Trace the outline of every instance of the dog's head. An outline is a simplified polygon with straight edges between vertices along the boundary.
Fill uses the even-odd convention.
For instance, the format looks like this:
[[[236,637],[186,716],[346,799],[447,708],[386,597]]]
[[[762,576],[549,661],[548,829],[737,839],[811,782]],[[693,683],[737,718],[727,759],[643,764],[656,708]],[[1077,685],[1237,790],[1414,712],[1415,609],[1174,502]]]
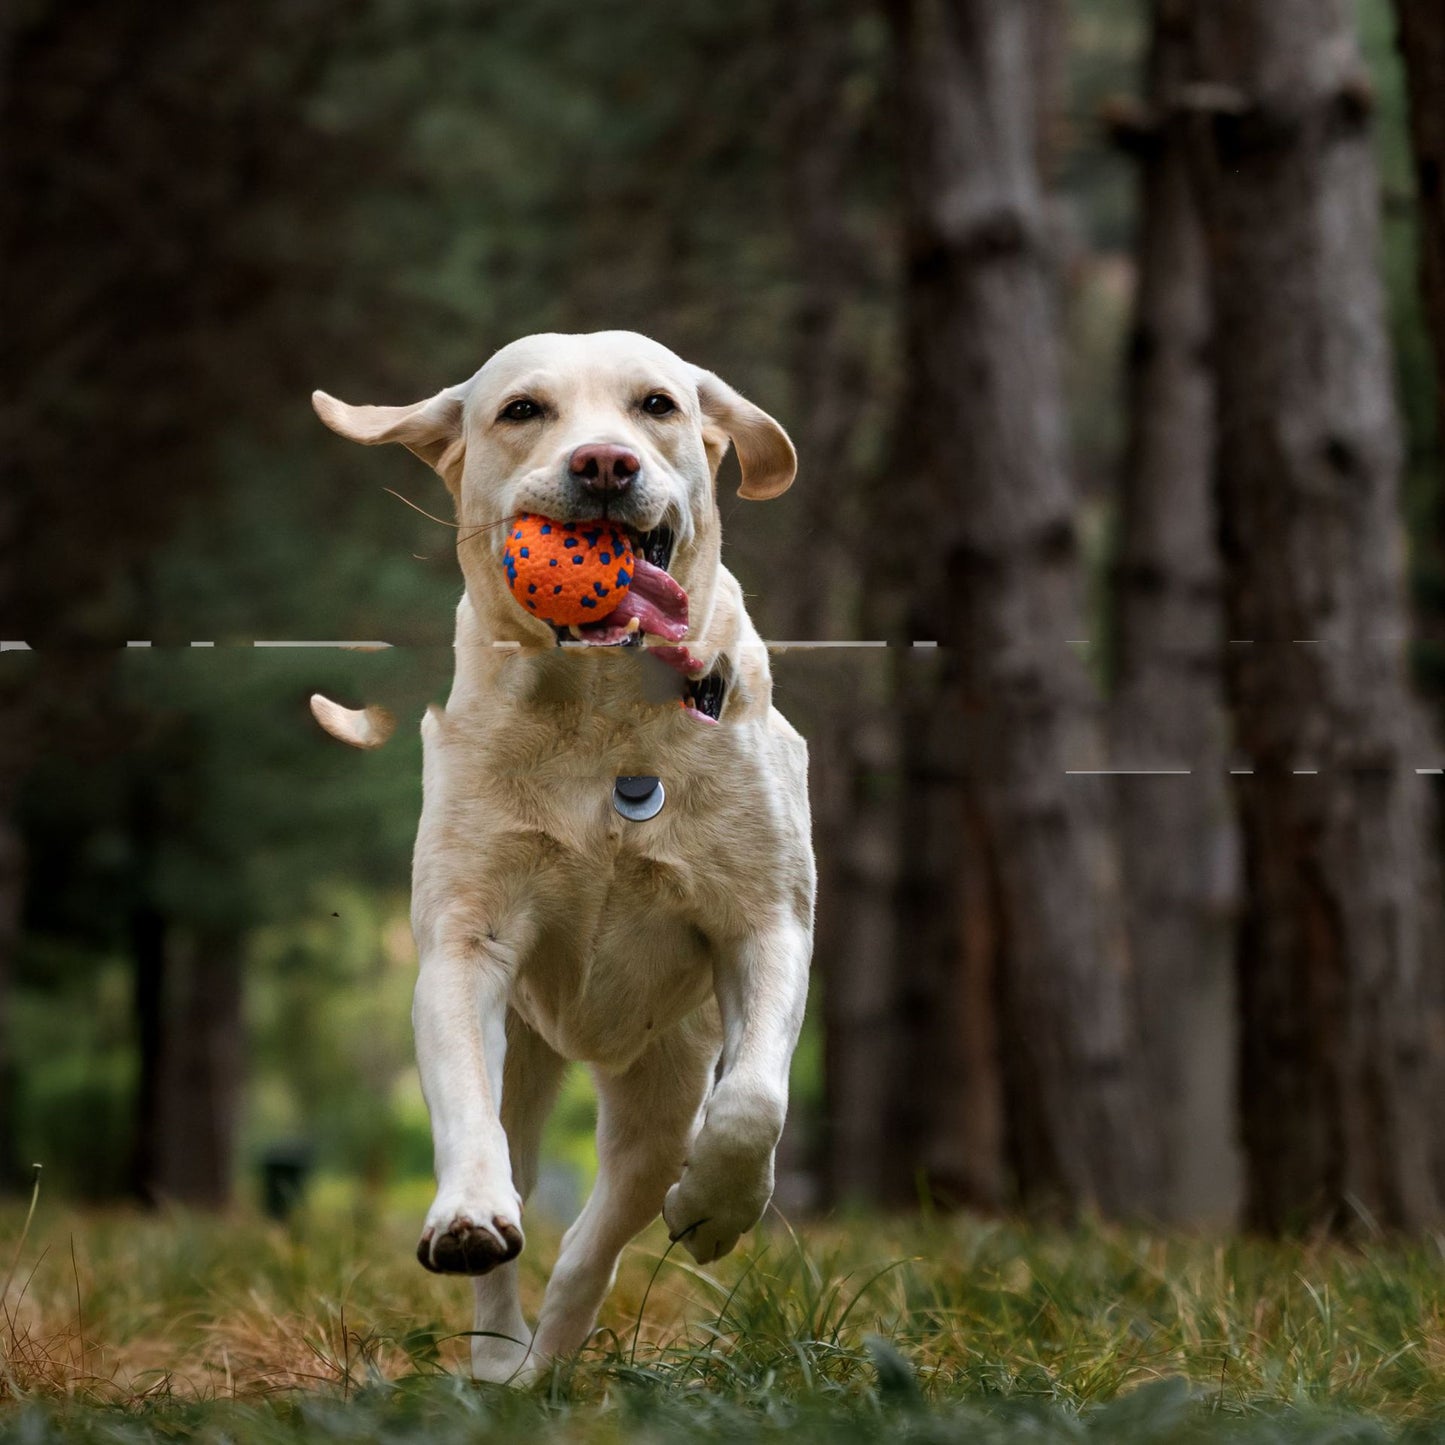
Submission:
[[[794,450],[781,425],[712,374],[686,362],[665,347],[634,332],[605,332],[579,335],[541,334],[502,347],[471,379],[407,407],[350,406],[318,391],[312,400],[321,419],[337,433],[361,443],[400,442],[435,468],[457,502],[459,557],[472,599],[504,627],[498,633],[540,640],[547,625],[525,614],[502,585],[500,561],[510,519],[526,511],[566,521],[606,518],[630,530],[644,555],[671,573],[690,596],[694,636],[707,618],[718,557],[718,518],[713,484],[730,442],[739,454],[742,497],[759,500],[777,496],[791,484],[797,467]]]

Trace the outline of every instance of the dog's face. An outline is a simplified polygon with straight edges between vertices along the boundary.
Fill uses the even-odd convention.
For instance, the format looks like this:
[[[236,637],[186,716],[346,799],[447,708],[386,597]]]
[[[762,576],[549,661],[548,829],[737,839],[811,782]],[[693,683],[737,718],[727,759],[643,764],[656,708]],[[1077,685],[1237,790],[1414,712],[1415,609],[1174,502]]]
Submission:
[[[434,467],[457,500],[462,570],[483,596],[497,599],[496,566],[511,518],[528,511],[564,521],[607,517],[642,538],[663,528],[680,554],[716,553],[717,516],[713,482],[730,440],[737,449],[742,473],[740,495],[758,500],[778,495],[791,484],[797,464],[792,445],[777,422],[712,375],[644,336],[627,331],[578,335],[541,334],[502,347],[470,380],[409,407],[351,407],[319,392],[312,398],[322,420],[341,435],[363,443],[401,442]]]

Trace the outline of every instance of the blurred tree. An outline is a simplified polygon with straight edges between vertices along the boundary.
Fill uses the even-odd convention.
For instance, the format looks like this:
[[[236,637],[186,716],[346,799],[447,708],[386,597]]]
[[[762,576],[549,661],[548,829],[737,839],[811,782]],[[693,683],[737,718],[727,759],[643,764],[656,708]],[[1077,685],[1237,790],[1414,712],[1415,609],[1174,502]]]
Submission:
[[[1347,0],[1212,0],[1194,12],[1192,98],[1203,111],[1195,150],[1215,302],[1220,496],[1229,634],[1227,678],[1246,775],[1238,778],[1247,892],[1237,954],[1243,1037],[1240,1089],[1250,1222],[1271,1231],[1319,1223],[1343,1228],[1361,1211],[1377,1224],[1411,1226],[1438,1218],[1439,1203],[1429,1170],[1433,1110],[1426,1016],[1443,943],[1431,915],[1439,880],[1428,844],[1423,722],[1408,684],[1399,501],[1400,443],[1378,265],[1379,195],[1368,125],[1372,101]]]
[[[21,1165],[16,1153],[15,1099],[19,1081],[12,1045],[11,1003],[16,955],[20,943],[25,879],[24,848],[20,827],[16,823],[14,800],[19,793],[22,766],[30,751],[20,733],[28,717],[20,695],[31,675],[13,657],[6,657],[0,667],[0,1193],[19,1182]]]
[[[1445,8],[1433,0],[1394,0],[1398,23],[1398,42],[1408,81],[1409,119],[1419,220],[1419,285],[1434,358],[1435,430],[1435,473],[1425,494],[1424,516],[1417,521],[1414,539],[1414,573],[1426,653],[1423,676],[1438,708],[1445,707],[1445,538],[1445,478],[1441,466],[1445,433]]]
[[[187,898],[158,899],[151,862],[173,840],[196,839],[217,795],[206,788],[205,726],[177,715],[167,696],[126,694],[114,651],[128,640],[187,641],[206,620],[171,608],[154,585],[153,557],[185,518],[223,491],[222,436],[248,421],[261,426],[280,400],[310,384],[302,359],[329,331],[321,308],[295,303],[326,277],[328,200],[350,168],[336,163],[345,148],[312,124],[306,111],[350,0],[303,0],[303,4],[213,5],[176,19],[131,4],[31,5],[4,21],[3,178],[7,194],[0,279],[6,326],[3,445],[14,479],[0,527],[9,543],[0,577],[3,635],[71,653],[42,652],[4,728],[92,771],[94,825],[126,836],[135,891],[125,899],[141,1054],[136,1182],[144,1193],[215,1202],[225,1195],[234,1111],[243,915],[187,914]],[[177,970],[177,952],[205,938],[204,962]],[[49,805],[42,788],[31,786],[26,806],[33,816]],[[125,796],[127,805],[106,812],[99,799]]]
[[[965,1051],[968,989],[980,975],[997,996],[1009,1162],[1022,1198],[1127,1212],[1155,1199],[1155,1167],[1133,1054],[1130,990],[1117,861],[1104,779],[1067,773],[1104,767],[1097,698],[1071,641],[1086,634],[1066,444],[1044,203],[1036,165],[1034,80],[1027,0],[898,0],[890,8],[897,39],[906,256],[907,381],[898,422],[898,471],[913,481],[906,512],[927,522],[928,546],[912,553],[911,637],[942,644],[912,652],[904,696],[902,888],[902,1041],[888,1087],[895,1104],[895,1177],[910,1183],[919,1165],[940,1194],[967,1195],[972,1182],[949,1132],[972,1074]]]
[[[1408,78],[1410,131],[1414,155],[1422,238],[1420,249],[1421,290],[1435,354],[1438,434],[1445,437],[1445,9],[1434,0],[1394,0],[1399,24],[1399,45]],[[1435,520],[1441,531],[1439,545],[1445,550],[1445,509]]]
[[[790,175],[787,216],[794,242],[793,268],[799,279],[791,333],[794,436],[800,458],[798,497],[782,538],[781,556],[808,557],[807,582],[769,599],[780,637],[809,641],[855,641],[882,624],[887,601],[874,586],[876,549],[869,546],[872,458],[869,437],[882,429],[878,410],[892,400],[877,355],[893,293],[861,182],[882,103],[868,49],[874,17],[866,4],[825,0],[781,0],[776,9],[777,39],[795,59],[783,149]],[[887,1152],[876,1088],[890,1042],[886,1024],[893,899],[889,868],[894,841],[891,813],[876,798],[877,761],[869,753],[891,742],[891,716],[885,676],[863,653],[805,649],[787,659],[780,679],[805,686],[814,701],[799,720],[810,742],[814,834],[829,843],[820,849],[814,956],[822,987],[824,1105],[818,1154],[824,1192],[829,1198],[876,1199]],[[883,316],[869,315],[868,296],[883,292]],[[833,704],[845,692],[849,706]]]
[[[1150,1094],[1163,1121],[1160,1211],[1174,1219],[1231,1213],[1233,1134],[1229,1072],[1218,1065],[1233,1044],[1230,932],[1235,847],[1227,787],[1227,729],[1223,693],[1223,616],[1213,490],[1214,396],[1208,361],[1211,321],[1206,259],[1188,167],[1181,89],[1187,77],[1189,0],[1153,0],[1145,107],[1114,112],[1114,136],[1138,162],[1140,194],[1137,297],[1130,348],[1129,441],[1122,474],[1117,552],[1112,568],[1113,687],[1110,724],[1113,760],[1120,769],[1177,770],[1191,776],[1121,777],[1118,796],[1130,943],[1142,1027],[1140,1041]]]

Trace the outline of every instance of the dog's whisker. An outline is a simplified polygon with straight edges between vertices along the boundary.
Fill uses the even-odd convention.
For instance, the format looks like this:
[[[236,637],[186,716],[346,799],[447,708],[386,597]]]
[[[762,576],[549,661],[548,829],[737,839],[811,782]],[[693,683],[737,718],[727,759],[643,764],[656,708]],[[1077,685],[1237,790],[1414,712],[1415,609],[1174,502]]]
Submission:
[[[386,491],[414,512],[418,512],[430,522],[435,522],[438,526],[449,527],[456,532],[461,532],[462,526],[460,522],[450,522],[444,517],[440,517],[415,503],[410,497],[404,497],[392,487],[384,487],[380,489]],[[481,522],[466,534],[457,539],[458,546],[483,532],[493,532],[499,527],[513,526],[513,517],[499,517],[493,522]],[[420,558],[420,561],[431,561],[431,558]]]
[[[437,516],[390,487],[383,487],[384,491],[396,498],[409,508],[438,524],[462,533],[462,524]],[[503,517],[476,526],[457,538],[457,547],[481,534],[511,525],[514,517]],[[436,560],[436,554],[413,554],[414,559],[427,561]]]
[[[515,517],[504,517],[491,522],[479,524],[464,536],[459,536],[457,540],[458,546],[481,534],[494,531],[500,528],[509,526],[515,521]]]
[[[383,487],[384,491],[396,498],[404,504],[433,522],[459,530],[459,524],[436,516],[390,487]]]

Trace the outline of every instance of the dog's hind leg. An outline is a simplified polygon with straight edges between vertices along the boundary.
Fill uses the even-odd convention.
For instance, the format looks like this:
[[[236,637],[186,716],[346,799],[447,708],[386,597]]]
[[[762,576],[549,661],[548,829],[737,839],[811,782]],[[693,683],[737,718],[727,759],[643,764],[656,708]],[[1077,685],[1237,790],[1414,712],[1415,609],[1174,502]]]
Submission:
[[[557,1356],[573,1353],[586,1342],[601,1304],[611,1286],[622,1249],[659,1214],[668,1187],[679,1177],[711,1081],[719,1043],[713,1026],[697,1016],[658,1040],[637,1062],[618,1076],[598,1072],[598,1179],[584,1210],[564,1236],[559,1258],[548,1285],[526,1374],[534,1375]]]
[[[501,1121],[508,1140],[515,1186],[525,1202],[535,1186],[542,1133],[566,1064],[515,1012],[509,1011],[506,1024],[507,1049],[503,1077]],[[502,1383],[512,1378],[524,1364],[531,1346],[531,1333],[521,1312],[518,1283],[518,1262],[513,1259],[474,1279],[475,1301],[474,1334],[471,1347],[473,1374],[479,1379]]]

